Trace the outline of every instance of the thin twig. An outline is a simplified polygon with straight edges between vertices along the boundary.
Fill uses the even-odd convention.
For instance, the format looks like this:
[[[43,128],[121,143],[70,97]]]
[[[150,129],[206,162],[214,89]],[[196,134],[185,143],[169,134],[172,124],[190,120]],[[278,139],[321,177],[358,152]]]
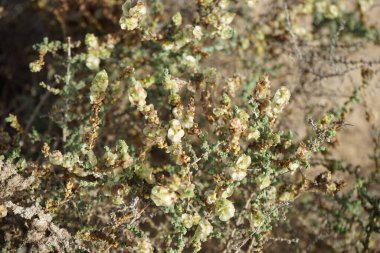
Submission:
[[[67,40],[67,47],[68,45],[67,54],[67,66],[65,78],[65,85],[68,87],[70,85],[71,77],[71,61],[72,57],[71,52],[71,37],[68,37]],[[65,106],[64,110],[65,110],[64,114],[64,118],[63,135],[62,139],[65,144],[67,137],[67,126],[68,108],[68,97],[66,93],[65,95]]]

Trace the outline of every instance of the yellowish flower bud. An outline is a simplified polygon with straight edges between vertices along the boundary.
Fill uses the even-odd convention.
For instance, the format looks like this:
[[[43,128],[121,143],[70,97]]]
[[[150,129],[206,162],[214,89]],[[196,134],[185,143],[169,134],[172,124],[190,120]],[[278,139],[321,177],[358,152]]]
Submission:
[[[182,16],[180,12],[177,12],[172,18],[172,20],[175,26],[178,27],[182,24]]]

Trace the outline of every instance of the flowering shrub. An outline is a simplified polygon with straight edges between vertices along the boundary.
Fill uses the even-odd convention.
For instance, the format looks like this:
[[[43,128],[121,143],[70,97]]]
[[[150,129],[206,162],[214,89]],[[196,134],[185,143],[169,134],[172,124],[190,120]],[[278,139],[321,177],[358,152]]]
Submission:
[[[163,2],[156,0],[127,0],[124,4],[114,1],[103,1],[110,9],[119,5],[119,20],[111,20],[121,28],[117,32],[100,35],[88,33],[78,40],[68,37],[62,41],[45,39],[34,47],[39,55],[29,66],[32,73],[47,71],[47,78],[38,88],[51,97],[43,100],[45,113],[37,122],[40,106],[26,124],[13,113],[6,117],[9,131],[0,130],[0,140],[10,144],[0,147],[0,213],[4,237],[3,252],[23,251],[40,252],[216,252],[263,251],[276,233],[281,240],[308,249],[303,242],[316,240],[294,233],[300,226],[298,222],[304,219],[310,229],[303,231],[319,235],[318,222],[326,235],[343,236],[342,240],[325,239],[331,250],[340,252],[354,247],[358,251],[376,250],[380,223],[379,198],[376,188],[379,178],[379,139],[375,137],[374,168],[370,177],[361,175],[359,170],[327,156],[337,142],[337,132],[341,129],[348,114],[369,85],[374,75],[370,62],[361,62],[361,81],[347,101],[332,108],[315,120],[309,119],[311,132],[301,140],[295,138],[292,131],[282,126],[293,96],[289,86],[271,88],[271,78],[277,76],[275,58],[290,51],[278,45],[278,41],[287,40],[304,75],[311,74],[318,79],[327,78],[331,73],[308,66],[310,55],[296,39],[323,41],[323,28],[330,28],[336,38],[341,31],[334,26],[353,13],[364,14],[370,1],[357,1],[356,7],[349,13],[343,3],[332,1],[307,1],[285,5],[270,14],[268,24],[247,26],[239,30],[233,22],[251,22],[248,11],[259,7],[257,1],[201,0],[192,3],[194,10],[171,12]],[[240,73],[224,74],[207,61],[215,55],[232,52],[232,59],[227,65],[240,65],[251,72],[245,76]],[[366,36],[359,36],[355,27],[348,29],[345,39],[359,38],[366,41],[378,42],[378,34],[362,20],[351,21],[362,26]],[[354,188],[342,193],[345,183],[336,177],[337,171],[347,172],[355,177]],[[313,27],[309,30],[293,25],[290,17],[303,16],[313,17]],[[326,169],[313,178],[304,174],[318,165]],[[252,56],[262,56],[270,62],[260,65],[246,59]],[[46,1],[37,1],[40,8],[47,8]],[[328,58],[332,61],[350,66],[338,59]],[[272,74],[265,74],[271,63]],[[333,40],[330,54],[337,42]],[[295,90],[295,94],[303,94],[302,90]],[[345,75],[334,71],[333,76]],[[358,234],[350,234],[357,228]]]

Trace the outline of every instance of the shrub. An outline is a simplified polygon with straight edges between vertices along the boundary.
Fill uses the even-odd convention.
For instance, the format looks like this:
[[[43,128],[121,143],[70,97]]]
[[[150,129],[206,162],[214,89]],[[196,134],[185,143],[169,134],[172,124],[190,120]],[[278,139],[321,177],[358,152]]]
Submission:
[[[1,130],[0,189],[0,212],[4,241],[3,251],[60,252],[213,252],[220,249],[226,252],[280,250],[268,243],[272,241],[288,242],[298,249],[311,249],[316,242],[324,241],[320,248],[339,252],[353,249],[364,252],[378,250],[376,243],[380,229],[378,188],[379,178],[379,136],[374,136],[373,169],[362,175],[360,169],[329,156],[338,140],[337,132],[344,127],[347,116],[361,99],[376,72],[371,68],[379,62],[367,61],[354,62],[335,56],[348,53],[340,48],[353,48],[353,40],[369,43],[378,43],[378,35],[375,29],[366,24],[365,15],[368,1],[359,1],[351,11],[346,10],[344,5],[333,1],[305,1],[301,3],[278,4],[271,2],[274,11],[257,21],[249,12],[257,6],[255,1],[202,0],[192,3],[192,9],[178,10],[157,0],[135,1],[127,0],[121,7],[120,20],[109,19],[110,26],[119,25],[121,30],[100,34],[88,33],[78,39],[68,37],[61,41],[47,38],[33,47],[39,55],[29,66],[31,71],[47,74],[37,89],[42,98],[30,115],[19,118],[14,114],[7,115],[8,131]],[[310,132],[303,138],[295,138],[293,132],[287,128],[286,118],[290,115],[289,104],[295,96],[309,96],[305,85],[335,77],[343,76],[352,68],[361,71],[361,82],[341,104],[334,104],[316,117],[309,117]],[[298,68],[303,79],[297,88],[271,86],[271,78],[279,78],[284,71],[283,60],[277,59],[291,52],[296,63],[286,69]],[[111,16],[118,1],[104,1],[81,4],[81,13],[94,22]],[[63,25],[75,3],[63,2],[64,10],[56,13]],[[294,24],[292,18],[312,17],[312,27],[308,30]],[[347,184],[337,177],[338,172],[350,174],[354,179],[353,187],[344,188]],[[314,65],[315,56],[320,64],[331,63],[344,67],[333,71]],[[325,168],[314,177],[306,174],[318,165]],[[49,1],[37,1],[40,9],[49,9]],[[227,72],[240,67],[249,74]],[[223,57],[227,58],[228,67],[218,66]],[[326,34],[328,30],[331,41],[326,51]],[[254,23],[233,27],[235,23]],[[91,13],[90,6],[100,8]]]

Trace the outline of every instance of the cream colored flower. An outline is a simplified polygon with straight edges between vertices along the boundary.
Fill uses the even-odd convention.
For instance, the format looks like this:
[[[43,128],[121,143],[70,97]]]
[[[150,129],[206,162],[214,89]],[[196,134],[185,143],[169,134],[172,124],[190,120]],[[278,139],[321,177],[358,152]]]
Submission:
[[[122,30],[133,30],[137,28],[139,20],[135,17],[128,17],[124,16],[122,17],[121,17],[119,22]]]
[[[153,253],[154,251],[153,247],[151,243],[148,238],[144,238],[144,239],[138,241],[137,246],[134,248],[136,253]]]
[[[87,56],[86,61],[86,65],[89,69],[94,70],[98,69],[100,64],[100,58],[97,56],[91,53],[90,52]]]
[[[201,26],[195,26],[192,32],[194,36],[195,39],[197,40],[201,40],[203,35],[203,34]]]
[[[292,191],[286,191],[284,192],[280,195],[279,200],[282,202],[286,202],[293,201],[295,198],[295,193]]]
[[[222,198],[222,199],[219,200],[217,206],[216,213],[221,221],[226,221],[230,219],[234,216],[235,210],[235,208],[233,204],[230,200]]]
[[[184,226],[189,229],[194,225],[197,225],[199,223],[200,219],[200,218],[199,214],[193,214],[195,215],[187,214],[186,213],[181,215],[181,219]]]
[[[235,17],[236,14],[235,13],[227,12],[222,15],[221,14],[220,22],[224,25],[230,25],[233,21]]]
[[[250,213],[248,217],[249,223],[250,221],[251,228],[255,229],[262,226],[263,225],[265,221],[265,217],[263,213],[260,211],[254,211]]]
[[[145,16],[147,12],[147,8],[146,7],[143,3],[144,2],[140,1],[133,7],[128,10],[129,6],[127,6],[128,0],[123,6],[123,15],[120,19],[119,22],[121,29],[125,30],[133,30],[137,28],[138,28],[139,24]]]
[[[239,157],[234,167],[230,167],[228,171],[231,177],[234,181],[240,181],[245,178],[247,174],[247,170],[251,163],[251,157],[247,155],[243,154],[243,155]]]
[[[106,151],[104,154],[103,158],[104,162],[107,167],[111,167],[111,166],[115,165],[117,158],[117,154],[112,153],[110,149],[107,146],[106,148],[105,147]]]
[[[289,170],[294,172],[296,170],[300,167],[300,164],[297,162],[291,162],[289,165]]]
[[[281,87],[281,88],[277,90],[274,96],[273,101],[276,105],[283,105],[287,104],[290,98],[290,91],[285,87]]]
[[[236,165],[238,168],[243,170],[248,169],[249,165],[250,167],[251,161],[251,157],[247,155],[243,154],[243,155],[239,157],[236,163]]]
[[[183,57],[183,61],[182,61],[184,65],[188,68],[193,71],[195,71],[197,67],[197,62],[194,56],[190,55],[184,55]]]
[[[167,134],[168,138],[174,143],[176,143],[180,142],[185,133],[181,126],[180,120],[174,119],[170,121],[170,127]]]
[[[289,90],[285,87],[281,87],[281,88],[277,90],[273,98],[272,103],[272,111],[275,115],[280,113],[288,103],[291,95]]]
[[[221,38],[221,39],[225,40],[230,39],[233,35],[234,30],[229,26],[227,25],[223,25],[219,27],[219,31],[218,31]]]
[[[193,128],[194,122],[194,116],[190,115],[186,115],[183,119],[182,122],[182,126],[187,129],[191,128],[192,126]]]
[[[166,73],[164,80],[164,88],[168,90],[173,90],[171,91],[177,92],[180,88],[181,84],[181,80],[172,76],[173,75],[167,74]]]
[[[247,139],[249,140],[253,140],[255,141],[259,139],[260,137],[260,131],[256,129],[252,128],[251,127],[248,131]]]
[[[228,187],[222,192],[221,197],[223,198],[227,198],[233,195],[234,191],[234,188],[232,187]]]
[[[208,236],[212,233],[213,229],[213,227],[210,222],[206,219],[202,219],[199,223],[199,224],[195,232],[193,239],[195,241],[199,241],[203,242],[207,240]]]
[[[258,177],[256,181],[258,185],[260,190],[264,190],[262,189],[269,187],[271,183],[271,179],[270,175],[262,175]]]
[[[86,34],[85,39],[85,43],[87,47],[92,48],[97,48],[99,46],[98,39],[94,34]]]
[[[173,205],[176,200],[176,194],[169,189],[169,188],[162,186],[154,186],[151,192],[151,198],[154,203],[158,206],[161,206],[168,207],[172,205]]]
[[[328,19],[329,18],[333,19],[338,17],[339,15],[339,9],[336,5],[332,4],[328,6],[327,7],[325,11],[325,15]]]
[[[206,198],[206,203],[208,204],[212,204],[216,202],[217,198],[216,192],[212,190],[208,190],[208,192],[207,190],[205,194]]]

